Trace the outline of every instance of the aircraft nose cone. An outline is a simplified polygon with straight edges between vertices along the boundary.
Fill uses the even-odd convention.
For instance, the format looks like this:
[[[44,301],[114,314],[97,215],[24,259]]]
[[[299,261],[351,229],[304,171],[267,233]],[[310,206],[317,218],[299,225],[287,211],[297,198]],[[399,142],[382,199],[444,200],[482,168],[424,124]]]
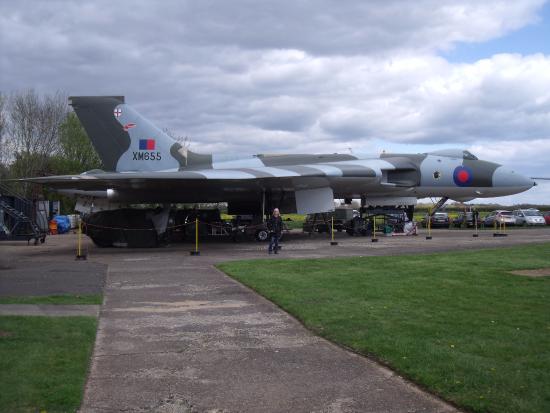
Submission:
[[[500,166],[495,171],[493,175],[493,187],[498,188],[509,188],[513,193],[517,193],[525,191],[529,189],[534,186],[534,181],[530,178],[516,172],[512,169]]]

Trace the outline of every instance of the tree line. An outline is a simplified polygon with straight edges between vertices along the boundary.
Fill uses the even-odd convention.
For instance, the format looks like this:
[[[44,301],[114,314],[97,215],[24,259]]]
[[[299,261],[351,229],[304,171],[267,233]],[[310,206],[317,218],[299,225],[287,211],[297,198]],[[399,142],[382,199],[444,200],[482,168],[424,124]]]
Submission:
[[[41,95],[32,89],[7,94],[0,92],[0,180],[41,176],[71,174],[77,174],[88,170],[102,168],[101,161],[76,115],[69,107],[67,96],[61,92]],[[30,186],[26,186],[22,189],[29,195],[32,191]]]

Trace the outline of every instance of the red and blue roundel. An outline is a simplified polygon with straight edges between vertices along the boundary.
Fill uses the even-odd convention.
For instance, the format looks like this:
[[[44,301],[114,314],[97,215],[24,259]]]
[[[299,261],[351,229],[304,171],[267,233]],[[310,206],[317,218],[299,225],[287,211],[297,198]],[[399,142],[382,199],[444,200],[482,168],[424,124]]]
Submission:
[[[471,169],[465,166],[461,165],[461,166],[456,167],[453,174],[454,183],[458,186],[465,187],[465,186],[469,186],[472,182],[473,178],[473,174]]]

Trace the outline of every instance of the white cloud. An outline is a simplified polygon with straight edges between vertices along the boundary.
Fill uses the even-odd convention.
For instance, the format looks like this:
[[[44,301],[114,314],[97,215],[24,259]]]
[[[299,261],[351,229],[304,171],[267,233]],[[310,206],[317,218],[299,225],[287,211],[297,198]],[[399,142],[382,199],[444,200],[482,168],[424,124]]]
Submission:
[[[256,50],[299,49],[315,54],[364,54],[403,50],[430,50],[450,48],[456,42],[481,42],[497,37],[536,21],[543,0],[527,0],[510,2],[505,0],[468,0],[458,1],[420,0],[406,4],[399,0],[348,1],[328,0],[302,1],[282,0],[277,2],[250,0],[238,0],[166,1],[159,3],[144,0],[77,2],[53,0],[47,2],[24,0],[16,3],[4,1],[1,6],[3,34],[8,41],[15,39],[21,46],[38,44],[52,51],[71,43],[77,38],[80,43],[89,38],[88,46],[103,37],[114,46],[135,43],[145,45],[153,41],[172,47],[182,43],[199,47],[216,46]],[[24,31],[28,34],[26,40],[19,37]],[[123,53],[132,53],[127,49],[118,49]]]

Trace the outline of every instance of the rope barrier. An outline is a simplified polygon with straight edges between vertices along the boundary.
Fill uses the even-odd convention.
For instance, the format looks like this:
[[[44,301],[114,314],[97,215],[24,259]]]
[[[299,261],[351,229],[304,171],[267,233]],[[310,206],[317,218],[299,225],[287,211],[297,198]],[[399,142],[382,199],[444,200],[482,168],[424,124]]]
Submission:
[[[195,220],[175,225],[168,225],[166,228],[167,231],[181,229],[191,225],[195,225],[195,230],[196,246],[195,251],[199,251],[197,242],[198,238],[200,225],[206,225],[208,228],[223,229],[228,231],[227,236],[239,231],[253,231],[257,229],[265,229],[265,223],[261,223],[246,225],[235,225],[228,221],[224,223],[200,221],[197,217]],[[85,257],[87,255],[82,253],[81,245],[82,239],[82,233],[87,234],[89,229],[95,229],[115,231],[157,231],[157,228],[138,228],[115,226],[103,225],[94,223],[90,223],[83,220],[79,220],[79,225],[77,228],[77,257],[81,256]],[[330,228],[331,234],[330,241],[331,245],[339,245],[334,236],[335,228],[334,217],[331,217]],[[346,231],[356,231],[356,226],[348,223],[343,223],[338,227]],[[376,229],[376,216],[373,216],[373,221],[372,242],[377,242]],[[428,228],[431,235],[431,229],[428,221]],[[214,234],[217,235],[226,235],[224,234]],[[324,222],[325,226],[328,223]]]
[[[247,229],[258,229],[265,228],[265,224],[260,223],[260,224],[232,226],[231,223],[221,224],[203,221],[197,221],[201,225],[205,225],[213,228],[235,230],[246,228]],[[109,230],[139,231],[157,231],[157,228],[142,228],[122,227],[118,227],[96,224],[95,224],[84,221],[82,223],[84,228],[88,227],[93,228]],[[185,223],[176,225],[170,225],[166,227],[166,230],[172,230],[186,227],[190,225],[194,225],[195,221]],[[343,231],[354,230],[356,226],[352,225],[343,224],[340,226]],[[331,221],[331,233],[335,232],[333,219]],[[428,221],[428,229],[431,234],[431,227]],[[19,234],[22,235],[33,235],[31,234]],[[374,222],[376,222],[376,218],[374,217]]]
[[[254,229],[265,228],[265,223],[237,225],[233,226],[231,222],[220,223],[218,222],[208,222],[198,220],[199,224],[206,225],[214,228],[223,229],[232,229],[232,230],[241,228]],[[114,230],[141,231],[156,231],[156,228],[140,228],[122,227],[118,227],[89,223],[84,221],[84,226],[94,228]],[[198,218],[194,218],[196,220],[176,225],[170,225],[166,227],[166,230],[171,230],[185,227],[189,225],[193,225]],[[356,227],[352,224],[343,223],[341,226],[342,230],[352,230]],[[331,227],[333,233],[334,231],[334,217],[331,217]],[[326,225],[327,221],[322,223]]]
[[[117,230],[140,231],[156,231],[156,228],[141,228],[119,227],[114,227],[89,223],[84,221],[84,226],[103,229]],[[229,228],[230,223],[224,224],[219,224],[207,222],[199,221],[198,220],[199,224],[208,225],[208,226],[222,229],[225,228]],[[169,226],[166,227],[166,230],[180,228],[195,224],[195,221],[181,224]],[[265,228],[265,224],[255,224],[253,225],[243,225],[244,227],[252,229],[259,228]],[[230,227],[232,229],[239,227]]]
[[[103,229],[116,230],[140,231],[156,231],[156,229],[154,228],[141,228],[119,227],[113,227],[95,224],[87,223],[89,222],[84,222],[84,226],[86,227],[90,227]],[[187,225],[191,225],[191,223],[184,223],[186,224],[181,224],[173,226],[167,226],[166,229],[171,229],[183,227]]]

